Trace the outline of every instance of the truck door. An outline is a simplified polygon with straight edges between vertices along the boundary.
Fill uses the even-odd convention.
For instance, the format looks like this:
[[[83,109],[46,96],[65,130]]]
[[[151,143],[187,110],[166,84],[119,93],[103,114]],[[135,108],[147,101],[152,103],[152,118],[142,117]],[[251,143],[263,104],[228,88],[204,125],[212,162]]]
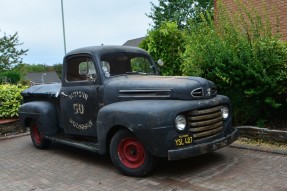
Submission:
[[[99,76],[96,67],[95,63],[90,55],[77,55],[70,57],[66,58],[63,69],[64,70],[62,80],[61,99],[60,99],[62,122],[65,134],[69,134],[89,136],[96,136],[96,123],[97,115],[99,108]]]

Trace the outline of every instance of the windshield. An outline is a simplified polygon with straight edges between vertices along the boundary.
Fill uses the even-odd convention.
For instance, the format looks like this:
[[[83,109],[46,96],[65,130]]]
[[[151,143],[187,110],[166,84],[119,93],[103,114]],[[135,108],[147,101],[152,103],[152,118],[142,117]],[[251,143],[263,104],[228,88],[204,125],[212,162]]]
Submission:
[[[115,76],[113,75],[130,74],[156,74],[156,71],[154,67],[150,61],[146,56],[141,54],[127,53],[114,53],[112,54],[106,54],[101,57],[101,64],[102,70],[103,70],[106,77]]]

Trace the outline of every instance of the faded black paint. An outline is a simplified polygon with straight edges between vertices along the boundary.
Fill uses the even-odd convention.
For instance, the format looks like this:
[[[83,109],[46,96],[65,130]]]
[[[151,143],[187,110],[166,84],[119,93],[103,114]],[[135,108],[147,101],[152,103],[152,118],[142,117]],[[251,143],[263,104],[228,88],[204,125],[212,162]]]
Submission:
[[[66,55],[63,64],[62,84],[58,84],[35,86],[21,92],[25,103],[20,107],[19,112],[22,125],[27,127],[27,121],[32,118],[38,120],[41,133],[46,136],[52,136],[62,132],[67,135],[71,135],[97,142],[97,152],[103,154],[107,154],[108,136],[109,133],[115,126],[130,129],[144,145],[147,150],[152,154],[159,157],[168,157],[172,160],[189,157],[200,154],[212,151],[232,143],[237,137],[237,131],[231,127],[231,116],[223,122],[223,131],[215,136],[198,141],[194,141],[189,147],[176,148],[174,142],[176,137],[180,134],[175,128],[174,120],[179,113],[185,115],[190,111],[224,105],[230,108],[230,102],[228,98],[221,95],[217,95],[216,88],[212,82],[199,77],[167,77],[159,76],[156,67],[154,63],[146,51],[138,48],[114,46],[102,46],[100,47],[91,47],[74,50]],[[125,74],[107,77],[100,66],[100,59],[103,54],[123,53],[130,53],[134,53],[142,55],[149,59],[155,70],[155,75]],[[70,82],[66,80],[67,60],[68,59],[84,55],[88,57],[94,62],[97,73],[97,78],[93,80]],[[202,89],[202,95],[196,97],[191,95],[192,90]],[[180,133],[189,134],[188,130]]]

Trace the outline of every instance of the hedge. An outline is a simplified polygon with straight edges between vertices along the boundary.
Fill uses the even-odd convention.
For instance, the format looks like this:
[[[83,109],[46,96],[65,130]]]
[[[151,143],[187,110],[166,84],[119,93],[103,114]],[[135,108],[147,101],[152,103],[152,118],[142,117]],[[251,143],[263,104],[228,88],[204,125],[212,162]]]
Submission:
[[[0,118],[11,118],[18,117],[18,109],[21,103],[22,99],[22,97],[20,93],[23,90],[27,88],[27,86],[17,85],[3,84],[5,85],[0,85]]]

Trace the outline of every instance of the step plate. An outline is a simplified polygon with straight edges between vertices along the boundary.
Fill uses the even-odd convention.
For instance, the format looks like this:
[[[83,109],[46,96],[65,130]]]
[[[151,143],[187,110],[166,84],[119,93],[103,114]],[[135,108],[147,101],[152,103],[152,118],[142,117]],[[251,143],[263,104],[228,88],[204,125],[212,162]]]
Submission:
[[[97,153],[99,151],[99,147],[97,142],[88,141],[84,140],[80,140],[79,138],[70,137],[63,135],[57,135],[55,136],[45,136],[46,139],[54,141],[60,143],[75,147],[91,151]]]

